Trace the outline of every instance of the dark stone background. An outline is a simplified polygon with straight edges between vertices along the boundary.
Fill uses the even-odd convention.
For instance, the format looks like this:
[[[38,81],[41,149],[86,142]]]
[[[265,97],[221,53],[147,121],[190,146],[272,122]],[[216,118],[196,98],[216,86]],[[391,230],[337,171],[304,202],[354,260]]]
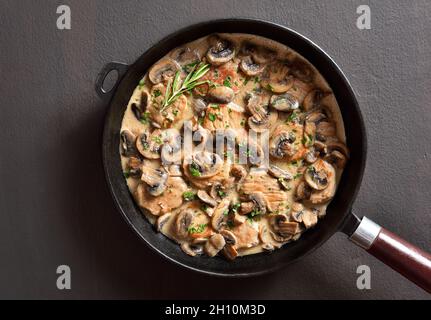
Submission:
[[[429,131],[431,127],[430,93],[431,83],[431,1],[267,1],[263,0],[171,1],[88,1],[66,0],[62,1],[4,0],[0,2],[0,126],[2,133],[0,137],[0,298],[224,298],[259,298],[282,299],[310,298],[405,299],[430,298],[427,294],[349,242],[343,234],[337,234],[319,250],[292,266],[274,274],[252,279],[224,280],[203,276],[183,270],[154,254],[131,232],[115,209],[105,183],[101,162],[101,135],[106,105],[98,99],[93,89],[96,75],[105,63],[114,60],[131,63],[152,44],[177,29],[207,19],[241,16],[262,18],[289,26],[309,37],[330,54],[346,73],[357,93],[367,126],[369,138],[369,157],[362,188],[354,208],[359,215],[366,215],[425,249],[430,250],[431,164],[431,148]],[[67,292],[56,290],[56,267],[66,263],[72,267],[72,290]],[[56,27],[56,7],[61,4],[69,4],[72,11],[72,31],[59,31]],[[366,292],[356,289],[356,267],[362,264],[370,265],[372,273],[372,289]],[[369,4],[372,12],[372,30],[361,31],[356,28],[356,8],[361,4]]]

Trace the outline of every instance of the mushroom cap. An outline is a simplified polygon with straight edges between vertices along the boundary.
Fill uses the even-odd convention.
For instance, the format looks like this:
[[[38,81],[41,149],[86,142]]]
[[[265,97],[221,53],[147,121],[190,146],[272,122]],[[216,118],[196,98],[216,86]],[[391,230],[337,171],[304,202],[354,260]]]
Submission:
[[[322,190],[329,186],[329,182],[330,176],[332,173],[332,166],[324,160],[320,159],[308,167],[304,175],[305,180],[309,186],[316,190]]]
[[[168,174],[166,172],[163,168],[156,169],[148,166],[141,166],[142,173],[141,180],[147,184],[147,188],[149,193],[153,196],[159,196],[165,191],[166,187],[166,183],[168,178]]]
[[[230,88],[225,86],[217,86],[210,89],[207,94],[207,97],[210,102],[222,104],[227,104],[231,102],[234,99],[235,95],[234,91]]]
[[[155,225],[158,232],[162,232],[164,226],[165,226],[172,216],[172,213],[167,213],[158,217],[158,218]]]
[[[223,168],[224,161],[218,154],[204,151],[200,151],[192,154],[192,159],[190,164],[186,165],[186,168],[194,178],[199,179],[206,179],[214,176],[218,174]]]
[[[226,243],[224,237],[220,234],[214,234],[206,243],[204,248],[205,252],[208,256],[213,257],[219,253],[222,250]]]
[[[210,64],[217,66],[221,65],[231,60],[235,57],[235,53],[236,51],[233,43],[227,40],[223,39],[217,37],[213,39],[214,44],[209,49],[206,56],[207,59]]]
[[[212,207],[216,207],[218,203],[217,202],[214,198],[209,195],[205,190],[199,190],[197,193],[198,198],[205,203],[211,206]]]
[[[280,159],[293,156],[297,152],[297,148],[294,143],[296,141],[296,137],[295,133],[291,131],[286,130],[284,131],[279,131],[276,135],[271,138],[269,147],[270,155],[276,158]]]
[[[155,64],[150,70],[148,74],[149,80],[154,84],[158,84],[170,78],[173,78],[178,70],[180,70],[180,66],[177,62],[172,59],[168,58],[164,58]]]
[[[277,95],[273,95],[270,100],[270,103],[271,107],[279,111],[291,111],[295,110],[299,108],[299,103],[296,99],[295,97],[288,93],[283,93],[285,94]]]
[[[136,140],[136,137],[131,131],[127,130],[123,130],[120,135],[120,144],[121,154],[126,157],[135,156],[138,154],[135,144]]]
[[[262,73],[265,67],[264,65],[255,62],[251,56],[247,56],[241,59],[240,67],[241,71],[243,71],[245,75],[250,76],[256,76],[261,73]]]
[[[137,138],[136,143],[136,147],[141,155],[148,159],[160,159],[160,151],[163,143],[162,132],[159,128],[150,133],[148,131],[144,132]]]
[[[212,228],[217,231],[220,230],[225,221],[225,218],[229,212],[230,200],[231,199],[223,199],[218,205],[215,209],[213,215],[212,214],[211,224]]]

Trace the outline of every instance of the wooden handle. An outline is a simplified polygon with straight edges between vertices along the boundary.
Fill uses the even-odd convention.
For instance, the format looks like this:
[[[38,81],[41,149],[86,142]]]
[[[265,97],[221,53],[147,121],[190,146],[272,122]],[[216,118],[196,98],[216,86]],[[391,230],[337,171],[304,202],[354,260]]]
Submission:
[[[366,217],[363,218],[350,237],[352,241],[389,266],[431,294],[431,255],[408,242],[375,223]]]
[[[380,232],[367,251],[374,256],[431,294],[431,255],[413,245],[389,231],[383,228],[381,228]]]

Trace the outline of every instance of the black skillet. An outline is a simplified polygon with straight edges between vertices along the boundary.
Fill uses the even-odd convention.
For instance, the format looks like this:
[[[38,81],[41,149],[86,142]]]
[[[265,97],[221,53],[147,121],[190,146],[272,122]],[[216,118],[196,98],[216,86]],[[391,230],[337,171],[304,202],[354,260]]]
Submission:
[[[99,74],[96,85],[97,93],[104,99],[111,99],[106,118],[103,139],[103,157],[105,173],[110,190],[118,208],[127,222],[140,238],[159,254],[183,267],[210,275],[229,277],[237,277],[254,276],[271,272],[283,267],[318,248],[336,232],[340,231],[348,235],[351,240],[426,290],[431,292],[431,256],[394,235],[366,218],[360,219],[350,211],[359,189],[365,166],[367,146],[365,127],[359,107],[352,88],[342,71],[328,55],[313,42],[296,32],[286,27],[265,21],[250,19],[226,19],[206,22],[190,26],[174,33],[159,42],[146,52],[131,66],[115,62],[107,64]],[[183,253],[178,245],[155,232],[152,226],[144,217],[131,197],[123,176],[119,153],[119,135],[123,114],[135,87],[148,68],[174,48],[212,33],[248,33],[266,37],[287,45],[310,61],[320,72],[332,88],[340,107],[345,126],[348,147],[351,151],[351,157],[345,169],[336,195],[328,207],[326,217],[313,229],[306,232],[299,241],[285,245],[282,249],[269,253],[265,253],[238,258],[233,262],[228,262],[222,258],[190,257]],[[118,72],[118,82],[110,92],[106,92],[103,88],[104,79],[113,70]]]

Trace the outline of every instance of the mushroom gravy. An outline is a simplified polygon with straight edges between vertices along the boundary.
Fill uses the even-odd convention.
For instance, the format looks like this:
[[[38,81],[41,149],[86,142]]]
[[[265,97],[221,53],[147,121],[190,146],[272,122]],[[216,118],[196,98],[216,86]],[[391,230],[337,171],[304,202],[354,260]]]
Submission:
[[[284,45],[262,37],[245,34],[218,34],[202,38],[175,49],[156,63],[143,77],[131,97],[122,121],[120,150],[122,165],[129,189],[139,207],[158,232],[177,242],[185,253],[192,256],[204,254],[211,257],[221,254],[231,261],[239,256],[275,250],[289,242],[298,240],[304,231],[315,226],[326,214],[326,207],[335,194],[337,185],[349,155],[345,142],[344,126],[337,102],[329,86],[317,70],[300,55]],[[222,130],[234,130],[233,147],[210,151],[194,148],[192,152],[182,152],[187,125],[198,136],[200,145],[206,144],[208,137]],[[257,164],[251,160],[254,155],[265,153],[270,162]],[[268,141],[249,138],[250,131],[261,137],[268,134]],[[246,143],[245,163],[237,161]]]

